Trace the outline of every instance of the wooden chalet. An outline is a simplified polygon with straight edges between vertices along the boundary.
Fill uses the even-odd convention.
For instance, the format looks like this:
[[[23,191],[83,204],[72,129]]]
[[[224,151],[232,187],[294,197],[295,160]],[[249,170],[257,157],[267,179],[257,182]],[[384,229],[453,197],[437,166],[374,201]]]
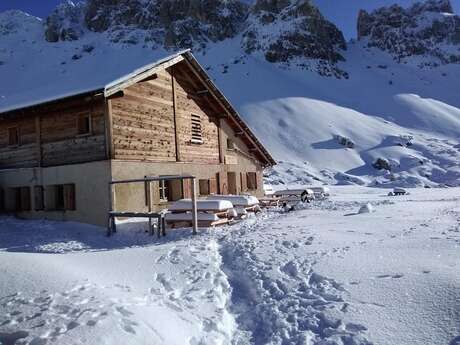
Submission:
[[[118,186],[114,198],[109,195],[108,184],[111,180],[163,175],[191,174],[197,177],[199,195],[203,196],[214,193],[229,194],[249,193],[258,196],[263,195],[262,173],[264,168],[276,163],[189,51],[184,51],[140,68],[106,84],[88,90],[64,93],[60,96],[50,96],[40,101],[0,109],[0,210],[25,217],[80,221],[105,226],[108,209],[137,209],[143,211],[146,207],[143,186]],[[189,196],[188,180],[157,183],[150,196],[156,208],[167,207],[168,202]]]

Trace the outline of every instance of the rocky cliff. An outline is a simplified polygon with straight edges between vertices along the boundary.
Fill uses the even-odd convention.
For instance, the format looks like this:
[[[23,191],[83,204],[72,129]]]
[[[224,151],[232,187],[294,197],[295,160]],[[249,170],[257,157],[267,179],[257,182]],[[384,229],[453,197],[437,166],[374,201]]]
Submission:
[[[248,21],[248,26],[243,35],[243,47],[248,54],[258,51],[263,53],[267,61],[284,63],[296,60],[298,65],[308,67],[310,59],[317,60],[316,68],[321,75],[347,76],[344,72],[338,69],[335,64],[343,59],[341,51],[346,49],[346,43],[342,33],[335,25],[326,20],[310,0],[257,0],[251,11]]]
[[[115,43],[130,44],[142,44],[153,48],[162,47],[171,50],[191,47],[195,50],[205,50],[209,43],[217,42],[235,38],[241,41],[240,45],[248,55],[259,52],[270,62],[289,64],[295,59],[297,65],[309,65],[306,60],[315,59],[313,65],[321,74],[341,76],[346,75],[334,66],[343,59],[341,51],[347,47],[342,33],[331,23],[326,20],[310,0],[259,0],[252,6],[237,0],[89,0],[85,3],[75,4],[69,1],[57,7],[46,20],[45,36],[47,41],[52,42],[76,40],[87,32],[105,33],[109,40]]]
[[[460,16],[454,14],[449,0],[429,0],[424,2],[417,3],[406,9],[396,5],[379,9],[371,13],[361,10],[358,19],[358,39],[366,42],[369,47],[377,47],[392,54],[397,61],[407,61],[406,58],[417,56],[421,58],[418,65],[434,67],[443,64],[460,62]]]

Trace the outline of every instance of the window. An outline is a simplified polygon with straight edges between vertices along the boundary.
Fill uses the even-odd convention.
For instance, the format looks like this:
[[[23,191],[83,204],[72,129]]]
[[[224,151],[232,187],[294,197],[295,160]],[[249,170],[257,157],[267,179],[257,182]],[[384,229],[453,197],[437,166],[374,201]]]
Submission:
[[[209,195],[210,193],[210,180],[208,179],[200,179],[199,182],[199,194],[202,195]]]
[[[34,208],[36,211],[43,210],[44,210],[44,190],[43,186],[34,186]]]
[[[202,134],[202,130],[201,119],[199,115],[193,114],[191,116],[191,142],[200,144],[203,143]]]
[[[235,149],[235,145],[232,139],[228,138],[227,139],[227,150],[233,150]]]
[[[169,191],[168,181],[159,181],[159,193],[160,201],[168,201],[168,197]]]
[[[45,191],[46,197],[46,210],[76,210],[75,191],[75,184],[61,184],[59,185],[55,185],[47,186]]]
[[[30,197],[30,187],[17,187],[15,188],[11,188],[11,193],[13,204],[12,204],[14,212],[15,211],[30,211],[31,207],[30,206],[31,202]]]
[[[11,146],[19,145],[20,143],[19,132],[19,128],[17,127],[10,127],[12,128],[8,128],[8,144]]]
[[[257,176],[255,172],[249,172],[246,174],[247,184],[247,188],[250,190],[256,190],[257,188]]]
[[[82,114],[78,116],[77,121],[77,127],[78,135],[83,135],[92,133],[91,132],[91,118],[90,114]]]

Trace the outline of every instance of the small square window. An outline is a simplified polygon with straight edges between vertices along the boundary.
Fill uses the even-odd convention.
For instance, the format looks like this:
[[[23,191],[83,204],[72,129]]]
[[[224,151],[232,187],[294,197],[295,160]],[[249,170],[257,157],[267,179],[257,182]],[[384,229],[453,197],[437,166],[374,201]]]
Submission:
[[[83,114],[78,116],[77,125],[78,135],[83,135],[92,133],[91,132],[91,116],[88,114]]]
[[[8,144],[11,146],[19,145],[19,128],[17,127],[10,127],[12,128],[8,128]]]

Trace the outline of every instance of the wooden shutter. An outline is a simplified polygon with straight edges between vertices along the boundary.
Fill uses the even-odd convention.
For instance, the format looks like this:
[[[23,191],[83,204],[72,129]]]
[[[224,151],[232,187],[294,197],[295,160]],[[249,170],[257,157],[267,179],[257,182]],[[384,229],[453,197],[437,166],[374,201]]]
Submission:
[[[219,185],[220,193],[226,195],[224,194],[228,194],[227,173],[226,175],[226,172],[222,173],[223,172],[219,172],[218,175]]]
[[[216,178],[211,178],[210,181],[210,194],[218,194],[217,182]]]
[[[88,114],[80,114],[77,119],[77,130],[79,135],[88,134],[91,132],[91,116]]]
[[[67,184],[63,186],[64,200],[64,209],[67,210],[74,210],[76,209],[75,196],[75,185],[73,184]]]
[[[20,210],[23,211],[30,211],[31,209],[31,202],[30,191],[30,187],[21,187],[20,190]]]
[[[257,181],[256,173],[254,172],[249,172],[246,174],[247,182],[247,188],[250,190],[256,190],[257,188]]]
[[[11,145],[19,145],[19,128],[17,127],[10,127],[12,128],[8,128],[8,144]]]
[[[194,143],[201,143],[203,142],[202,137],[202,128],[201,119],[200,115],[195,114],[191,114],[191,141]]]
[[[191,190],[191,185],[192,181],[189,179],[184,179],[182,183],[183,187],[183,194],[184,198],[190,198],[192,197]]]
[[[244,192],[248,190],[247,175],[244,173],[240,173],[241,184],[241,188],[242,192]]]
[[[34,186],[34,207],[36,211],[43,210],[44,208],[44,190],[43,186]]]

